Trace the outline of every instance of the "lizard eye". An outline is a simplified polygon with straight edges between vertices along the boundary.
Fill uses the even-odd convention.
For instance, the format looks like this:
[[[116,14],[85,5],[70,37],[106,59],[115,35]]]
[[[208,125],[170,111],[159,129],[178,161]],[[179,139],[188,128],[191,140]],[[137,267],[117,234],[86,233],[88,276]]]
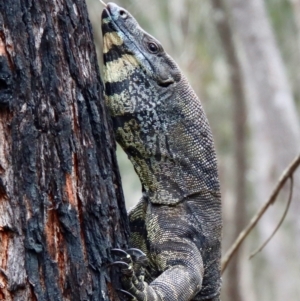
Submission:
[[[151,42],[146,46],[148,46],[148,50],[152,53],[154,54],[158,53],[159,49],[159,48],[155,43]]]
[[[121,18],[126,19],[128,15],[127,14],[124,10],[120,10],[119,13],[121,17]]]

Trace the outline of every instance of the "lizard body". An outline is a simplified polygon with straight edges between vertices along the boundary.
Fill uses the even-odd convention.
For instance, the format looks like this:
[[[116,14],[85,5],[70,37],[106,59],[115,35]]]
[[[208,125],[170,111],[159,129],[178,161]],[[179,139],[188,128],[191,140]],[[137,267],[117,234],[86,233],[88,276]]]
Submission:
[[[130,241],[131,246],[140,249],[146,254],[149,264],[145,272],[146,283],[142,277],[126,277],[122,280],[125,287],[138,301],[159,301],[218,300],[221,283],[220,273],[221,235],[222,224],[221,215],[221,201],[216,158],[211,131],[200,101],[175,63],[163,49],[159,42],[143,30],[127,11],[113,3],[108,3],[102,15],[105,94],[106,102],[111,114],[116,139],[128,155],[141,181],[143,192],[142,200],[129,213],[131,234]]]

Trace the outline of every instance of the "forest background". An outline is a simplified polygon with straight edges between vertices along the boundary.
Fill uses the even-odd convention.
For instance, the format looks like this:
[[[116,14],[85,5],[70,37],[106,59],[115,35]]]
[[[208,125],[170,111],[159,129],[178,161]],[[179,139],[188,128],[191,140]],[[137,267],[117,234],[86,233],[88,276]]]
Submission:
[[[179,65],[200,98],[207,114],[212,128],[217,151],[222,192],[224,227],[223,254],[229,248],[239,233],[262,204],[266,202],[281,173],[299,152],[300,134],[299,112],[300,100],[300,0],[151,0],[119,0],[115,2],[130,11],[144,29],[157,38]],[[222,301],[247,301],[262,300],[267,301],[300,300],[300,198],[300,175],[298,171],[294,177],[294,186],[292,204],[284,224],[276,235],[263,251],[249,261],[249,256],[274,230],[283,213],[288,198],[289,188],[284,189],[274,205],[270,208],[229,266],[223,276]],[[131,207],[139,200],[141,193],[140,183],[124,153],[119,148],[118,156],[127,208]],[[88,6],[100,62],[101,60],[101,4],[94,0],[87,0]]]

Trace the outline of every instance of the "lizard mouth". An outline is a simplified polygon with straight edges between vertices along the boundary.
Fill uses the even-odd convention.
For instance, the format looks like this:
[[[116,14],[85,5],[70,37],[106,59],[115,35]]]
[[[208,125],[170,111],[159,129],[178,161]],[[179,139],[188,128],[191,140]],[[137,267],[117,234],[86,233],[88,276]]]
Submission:
[[[115,32],[121,31],[123,32],[116,23],[115,19],[114,21],[114,15],[112,10],[111,12],[110,4],[108,3],[106,8],[103,9],[101,17],[102,21],[102,28],[103,36],[106,32],[117,31]]]
[[[111,16],[108,8],[104,8],[101,16],[102,20],[104,19],[111,18]]]

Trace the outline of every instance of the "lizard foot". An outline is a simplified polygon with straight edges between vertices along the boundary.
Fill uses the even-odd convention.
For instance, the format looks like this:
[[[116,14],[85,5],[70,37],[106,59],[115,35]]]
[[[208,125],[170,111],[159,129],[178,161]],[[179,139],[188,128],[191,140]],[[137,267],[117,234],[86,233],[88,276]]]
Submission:
[[[125,294],[127,299],[131,301],[141,301],[146,300],[146,296],[145,291],[147,285],[144,281],[145,273],[145,267],[148,262],[146,256],[143,252],[138,249],[131,248],[125,251],[118,249],[112,249],[112,253],[113,253],[121,259],[111,264],[112,265],[120,267],[120,271],[122,275],[121,280],[122,285],[125,290],[119,290],[124,294]]]
[[[122,269],[122,273],[125,274],[129,275],[130,271],[134,271],[132,273],[142,281],[144,281],[144,276],[145,268],[148,264],[148,261],[146,256],[141,250],[134,248],[132,248],[125,251],[120,249],[113,249],[111,250],[113,254],[120,258],[120,261],[116,261],[111,265],[119,265]],[[123,263],[127,264],[127,268],[126,269],[124,265],[120,264]]]

